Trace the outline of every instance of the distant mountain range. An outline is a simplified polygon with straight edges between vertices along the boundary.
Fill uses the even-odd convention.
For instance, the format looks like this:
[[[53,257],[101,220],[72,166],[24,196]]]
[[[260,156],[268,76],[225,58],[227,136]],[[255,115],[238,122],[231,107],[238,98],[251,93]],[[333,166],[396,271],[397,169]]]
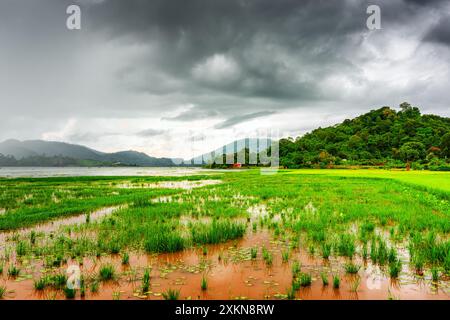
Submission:
[[[114,165],[118,166],[122,165],[127,166],[155,166],[162,167],[175,165],[172,159],[151,157],[144,153],[135,151],[123,151],[112,153],[105,153],[84,146],[60,142],[37,140],[32,140],[22,141],[10,139],[0,143],[0,166],[80,166],[107,166]]]
[[[203,165],[215,163],[219,163],[224,164],[228,162],[227,158],[231,157],[233,162],[241,162],[240,159],[242,160],[247,159],[244,162],[248,163],[250,154],[256,159],[256,155],[270,147],[272,140],[268,138],[243,138],[245,139],[236,140],[215,150],[208,153],[203,154],[191,159],[186,163],[197,165]]]
[[[0,143],[0,166],[115,166],[142,166],[157,167],[180,166],[200,166],[214,162],[219,163],[221,156],[223,163],[227,163],[227,158],[231,155],[239,162],[238,154],[246,151],[248,157],[250,152],[254,153],[265,150],[271,143],[271,139],[261,139],[247,138],[232,142],[219,148],[214,151],[198,156],[189,160],[152,157],[144,153],[135,151],[123,151],[112,153],[101,152],[81,145],[71,144],[62,142],[38,140],[30,140],[22,141],[10,139]]]

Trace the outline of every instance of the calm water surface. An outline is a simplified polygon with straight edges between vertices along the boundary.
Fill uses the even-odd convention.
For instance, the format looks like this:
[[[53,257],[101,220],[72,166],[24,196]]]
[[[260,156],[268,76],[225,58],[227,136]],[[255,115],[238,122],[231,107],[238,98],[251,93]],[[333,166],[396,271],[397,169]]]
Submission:
[[[0,177],[6,177],[10,178],[21,177],[47,177],[70,176],[178,176],[213,173],[220,170],[211,170],[198,168],[161,167],[0,167]]]

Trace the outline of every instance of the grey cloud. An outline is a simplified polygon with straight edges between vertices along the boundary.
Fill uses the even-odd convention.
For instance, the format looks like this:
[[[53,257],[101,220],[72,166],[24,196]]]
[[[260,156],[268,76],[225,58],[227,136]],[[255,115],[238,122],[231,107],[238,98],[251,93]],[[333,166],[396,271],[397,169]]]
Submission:
[[[450,15],[449,15],[444,18],[441,18],[438,22],[435,27],[434,27],[430,30],[429,31],[424,38],[425,41],[429,41],[438,43],[450,46]]]
[[[179,121],[188,121],[204,119],[214,117],[215,117],[220,114],[219,113],[213,109],[203,109],[196,107],[194,107],[175,116],[171,117],[163,117],[162,120]]]
[[[149,129],[144,130],[137,133],[138,136],[147,137],[151,137],[160,135],[164,133],[166,131],[162,130],[161,130],[149,128]]]
[[[224,121],[214,126],[215,129],[223,129],[234,126],[234,125],[258,118],[274,114],[276,112],[270,111],[260,111],[262,112],[258,112],[249,114],[235,116]]]
[[[2,125],[0,140],[13,137],[30,138],[64,124],[69,118],[161,118],[163,113],[172,114],[182,105],[196,105],[191,109],[163,120],[186,122],[202,119],[228,119],[215,127],[222,128],[255,118],[269,110],[288,115],[292,109],[323,108],[325,114],[348,114],[349,110],[363,112],[375,105],[396,104],[406,99],[433,112],[448,114],[448,75],[443,72],[448,69],[449,20],[443,9],[449,1],[389,0],[338,1],[296,0],[128,0],[42,0],[38,1],[4,0],[0,2],[0,100],[1,124],[15,121],[15,125]],[[82,10],[82,30],[73,32],[65,28],[65,7],[78,2]],[[383,29],[371,32],[366,29],[366,9],[369,4],[381,5]],[[98,136],[88,133],[72,135],[72,140],[99,141]],[[386,83],[384,75],[390,76],[394,72],[404,72],[396,77],[402,81]],[[410,43],[417,50],[408,56],[400,55]],[[386,53],[378,47],[394,43],[392,52]],[[400,67],[407,64],[411,68],[406,71]],[[421,55],[420,48],[430,50]]]

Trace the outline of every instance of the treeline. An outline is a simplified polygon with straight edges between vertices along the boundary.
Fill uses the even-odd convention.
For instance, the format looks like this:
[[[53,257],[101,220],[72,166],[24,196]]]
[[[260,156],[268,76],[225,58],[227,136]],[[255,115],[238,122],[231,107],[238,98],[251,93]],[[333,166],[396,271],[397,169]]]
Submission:
[[[401,110],[397,112],[389,107],[383,107],[337,125],[325,128],[319,128],[297,139],[289,138],[280,140],[280,164],[285,167],[292,168],[317,167],[362,166],[401,167],[410,166],[415,169],[450,170],[450,118],[433,115],[421,115],[419,108],[412,106],[405,102],[400,105]]]
[[[83,160],[62,156],[52,156],[38,155],[26,157],[17,160],[14,156],[0,154],[0,166],[7,167],[13,167],[20,166],[27,167],[31,166],[40,167],[57,167],[80,166],[110,166],[114,164],[108,163],[91,160]]]

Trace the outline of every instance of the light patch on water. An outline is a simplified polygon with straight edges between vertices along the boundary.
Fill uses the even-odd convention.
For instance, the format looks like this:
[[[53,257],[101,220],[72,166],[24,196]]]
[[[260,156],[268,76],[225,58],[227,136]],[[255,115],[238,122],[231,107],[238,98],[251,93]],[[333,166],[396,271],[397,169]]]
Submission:
[[[212,218],[210,217],[204,216],[196,218],[189,216],[182,215],[184,216],[180,216],[179,221],[180,224],[184,226],[189,226],[189,224],[197,223],[201,223],[208,224],[212,222]]]
[[[315,207],[314,206],[312,202],[310,201],[304,208],[304,209],[307,213],[314,214],[317,212],[317,208]]]
[[[4,242],[4,241],[12,236],[17,236],[15,235],[23,236],[28,234],[32,231],[39,233],[41,232],[46,233],[51,233],[56,231],[61,227],[77,225],[83,224],[87,222],[87,218],[89,217],[89,221],[92,222],[96,221],[106,216],[111,215],[115,211],[121,208],[126,207],[122,205],[123,206],[116,206],[103,208],[89,213],[68,217],[58,219],[47,222],[30,227],[24,228],[18,230],[10,231],[0,232],[0,243]]]
[[[259,205],[255,205],[248,208],[247,211],[250,215],[251,219],[264,218],[268,216],[269,215],[268,212],[267,208],[265,204],[257,204]]]
[[[205,180],[191,181],[185,180],[187,181],[164,181],[153,183],[140,183],[136,184],[130,183],[125,183],[119,184],[114,187],[119,188],[125,188],[129,189],[138,188],[147,188],[156,189],[160,188],[167,189],[179,189],[190,190],[196,188],[212,185],[218,184],[222,182],[221,180]]]
[[[366,279],[366,285],[369,290],[380,290],[384,279],[384,276],[379,267],[374,265],[368,265],[368,266],[365,271]]]

